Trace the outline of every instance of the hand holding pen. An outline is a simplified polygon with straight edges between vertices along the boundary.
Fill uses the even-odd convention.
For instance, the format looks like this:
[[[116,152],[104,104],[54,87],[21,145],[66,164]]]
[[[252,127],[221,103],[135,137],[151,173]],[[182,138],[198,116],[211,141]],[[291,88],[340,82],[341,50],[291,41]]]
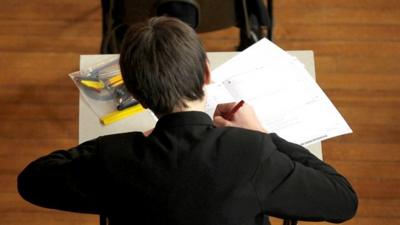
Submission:
[[[252,107],[242,100],[238,103],[226,103],[218,105],[214,114],[214,124],[218,127],[230,126],[243,128],[263,132],[267,132],[262,126],[257,117]]]

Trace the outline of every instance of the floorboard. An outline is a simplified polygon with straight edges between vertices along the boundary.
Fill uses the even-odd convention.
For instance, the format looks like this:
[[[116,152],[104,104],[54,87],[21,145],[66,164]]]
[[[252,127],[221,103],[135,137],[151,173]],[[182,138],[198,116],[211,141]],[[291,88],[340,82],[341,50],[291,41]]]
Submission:
[[[285,50],[314,50],[317,81],[351,126],[354,133],[323,142],[324,159],[350,179],[360,198],[358,214],[345,225],[400,224],[400,177],[398,172],[400,167],[400,63],[400,1],[396,0],[325,0],[286,0],[275,2],[275,20],[274,41]],[[2,107],[0,111],[0,201],[0,224],[15,225],[49,224],[54,225],[87,225],[98,224],[98,216],[69,213],[37,207],[21,199],[17,192],[16,181],[18,173],[32,160],[53,150],[67,148],[77,144],[78,130],[78,93],[68,74],[79,69],[79,54],[98,54],[101,38],[101,6],[99,0],[39,0],[35,1],[3,0],[0,9],[0,103]],[[234,51],[239,43],[238,28],[233,27],[200,35],[207,51]],[[283,223],[280,219],[271,218],[274,225]],[[300,222],[305,225],[318,224],[329,224],[324,222],[316,223]]]

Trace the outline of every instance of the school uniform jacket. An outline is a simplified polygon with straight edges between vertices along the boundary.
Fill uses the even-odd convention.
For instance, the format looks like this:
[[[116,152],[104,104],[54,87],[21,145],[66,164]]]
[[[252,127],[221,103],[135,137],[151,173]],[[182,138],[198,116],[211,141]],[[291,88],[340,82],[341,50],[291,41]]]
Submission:
[[[18,177],[18,190],[22,197],[31,203],[44,207],[86,213],[91,213],[107,215],[111,224],[166,225],[246,225],[261,224],[264,215],[299,220],[341,222],[353,217],[357,208],[357,197],[348,181],[330,166],[317,158],[303,147],[286,141],[275,134],[269,134],[232,127],[216,128],[207,114],[193,111],[169,114],[161,118],[150,136],[146,137],[140,132],[118,134],[100,137],[68,150],[59,150],[38,159],[26,167]]]

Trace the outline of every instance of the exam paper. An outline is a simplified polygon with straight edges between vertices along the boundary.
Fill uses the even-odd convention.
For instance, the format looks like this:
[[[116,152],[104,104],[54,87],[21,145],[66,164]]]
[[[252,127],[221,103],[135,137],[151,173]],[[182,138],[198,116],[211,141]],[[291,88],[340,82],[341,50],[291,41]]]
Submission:
[[[216,83],[206,86],[207,100],[206,111],[211,117],[218,103],[237,101],[243,100],[253,107],[259,119],[268,132],[274,132],[289,141],[305,146],[340,135],[351,133],[351,129],[331,102],[299,61],[266,39],[263,39],[219,67],[212,71],[212,80]]]

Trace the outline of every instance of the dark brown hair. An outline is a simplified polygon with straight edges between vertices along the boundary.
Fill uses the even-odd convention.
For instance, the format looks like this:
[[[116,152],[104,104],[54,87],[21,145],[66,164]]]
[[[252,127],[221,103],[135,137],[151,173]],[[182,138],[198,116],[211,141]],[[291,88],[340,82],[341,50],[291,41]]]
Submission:
[[[184,102],[186,100],[198,100],[204,97],[203,85],[206,66],[206,54],[202,45],[197,35],[194,30],[183,22],[177,19],[166,17],[154,17],[143,23],[136,24],[129,28],[126,34],[121,48],[120,63],[121,71],[125,84],[134,97],[146,107],[150,108],[155,114],[163,114],[170,113],[176,108],[180,108],[187,107]]]

